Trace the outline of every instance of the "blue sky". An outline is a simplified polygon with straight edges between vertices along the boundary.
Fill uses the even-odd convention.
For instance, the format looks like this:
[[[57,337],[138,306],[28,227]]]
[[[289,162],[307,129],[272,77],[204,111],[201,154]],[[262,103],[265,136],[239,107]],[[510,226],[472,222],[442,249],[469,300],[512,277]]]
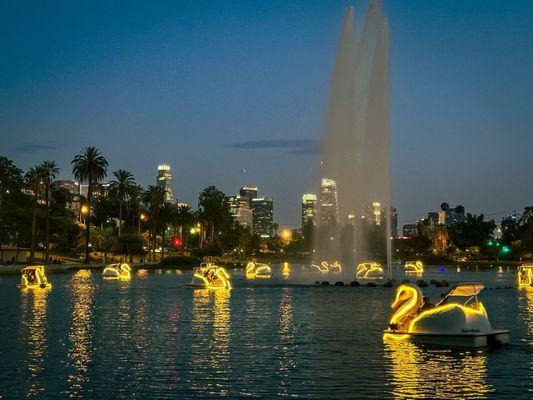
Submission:
[[[0,4],[0,151],[25,169],[44,159],[58,160],[63,178],[71,177],[70,160],[86,145],[96,145],[110,161],[110,169],[129,168],[143,186],[154,182],[157,162],[169,162],[173,168],[174,192],[180,200],[196,204],[197,194],[205,185],[214,184],[230,195],[246,184],[259,185],[261,193],[275,198],[275,219],[282,225],[298,225],[301,193],[315,189],[317,164],[316,141],[320,138],[338,34],[347,5],[354,4],[358,28],[369,2],[323,1],[251,1],[85,2],[59,1],[50,2],[6,1]],[[467,210],[492,214],[519,209],[533,202],[533,131],[533,1],[386,1],[382,4],[390,25],[391,53],[391,141],[393,193],[401,222],[411,222],[445,201],[464,204]]]

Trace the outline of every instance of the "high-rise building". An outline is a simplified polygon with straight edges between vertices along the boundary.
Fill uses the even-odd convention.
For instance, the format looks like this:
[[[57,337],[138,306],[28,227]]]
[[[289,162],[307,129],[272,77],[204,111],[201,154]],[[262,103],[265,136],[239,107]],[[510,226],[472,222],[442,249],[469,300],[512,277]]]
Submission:
[[[395,207],[391,207],[391,233],[390,231],[391,237],[396,238],[398,235],[398,215],[397,210]]]
[[[434,229],[439,223],[439,213],[437,212],[428,212],[428,220],[430,224],[432,229]]]
[[[371,202],[373,203],[369,203],[365,204],[365,219],[370,222],[370,221],[374,223],[376,225],[381,225],[382,221],[382,210],[381,203],[379,202]]]
[[[301,212],[301,224],[302,228],[309,223],[316,226],[317,221],[316,217],[317,211],[317,198],[316,194],[307,193],[302,195]]]
[[[63,189],[68,191],[71,195],[70,200],[66,205],[66,209],[71,212],[76,216],[79,214],[80,206],[80,184],[73,180],[56,180],[51,183],[51,188],[55,190]]]
[[[404,224],[402,228],[403,237],[410,238],[415,237],[418,235],[418,231],[417,226],[416,224]]]
[[[250,208],[252,207],[252,199],[257,198],[258,193],[258,189],[257,187],[253,187],[243,186],[245,187],[241,187],[239,193],[239,197],[243,199],[243,200],[247,200]]]
[[[173,203],[172,182],[171,169],[169,165],[165,164],[159,164],[157,171],[157,185],[165,190],[165,201]]]
[[[253,225],[252,210],[249,204],[248,199],[240,196],[230,196],[226,199],[229,209],[229,211],[235,221],[236,221],[242,226],[251,229]]]
[[[274,233],[273,224],[273,202],[272,198],[268,197],[262,197],[258,198],[253,198],[252,201],[253,223],[253,232],[263,238],[272,237]]]
[[[332,225],[337,223],[338,210],[337,201],[337,192],[336,183],[334,180],[326,178],[322,178],[321,183],[320,192],[318,198],[318,216],[320,225]]]

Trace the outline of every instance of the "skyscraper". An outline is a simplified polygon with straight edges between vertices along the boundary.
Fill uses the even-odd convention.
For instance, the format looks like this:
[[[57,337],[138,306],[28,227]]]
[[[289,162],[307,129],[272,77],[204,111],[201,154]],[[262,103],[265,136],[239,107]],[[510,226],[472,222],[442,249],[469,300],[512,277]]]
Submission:
[[[273,225],[273,202],[272,198],[268,197],[263,197],[259,198],[252,198],[253,224],[253,232],[263,238],[272,237],[274,232]]]
[[[306,193],[308,194],[303,194],[302,198],[301,209],[301,223],[302,229],[306,224],[310,223],[315,226],[317,222],[316,218],[317,210],[316,211],[317,198],[316,194]]]
[[[159,164],[157,172],[157,185],[165,190],[165,202],[173,202],[172,184],[171,169],[169,165],[165,164]]]
[[[320,225],[332,225],[337,223],[338,210],[337,201],[337,190],[336,183],[334,180],[326,178],[322,178],[321,183],[320,191],[318,199],[318,216]]]
[[[382,219],[382,212],[381,203],[379,202],[374,202],[370,203],[366,203],[365,206],[365,219],[370,222],[372,222],[376,225],[381,225]]]
[[[391,206],[391,215],[390,213],[391,221],[391,226],[390,224],[391,231],[390,233],[391,237],[396,238],[398,235],[398,216],[397,209]]]
[[[252,211],[248,199],[240,196],[230,196],[226,199],[229,209],[230,213],[235,221],[236,221],[242,226],[251,229],[253,224]]]
[[[257,198],[258,192],[258,188],[256,187],[251,187],[245,186],[240,188],[239,194],[240,198],[248,200],[248,204],[251,209],[252,206],[252,199]]]

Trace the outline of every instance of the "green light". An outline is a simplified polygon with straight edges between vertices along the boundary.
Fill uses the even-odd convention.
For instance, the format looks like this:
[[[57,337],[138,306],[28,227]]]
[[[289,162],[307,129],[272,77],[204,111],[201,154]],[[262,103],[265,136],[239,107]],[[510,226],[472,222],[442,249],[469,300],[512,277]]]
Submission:
[[[487,245],[489,246],[493,246],[493,244],[492,240],[488,240]]]
[[[505,254],[510,252],[510,248],[507,246],[503,246],[501,250],[501,252]]]

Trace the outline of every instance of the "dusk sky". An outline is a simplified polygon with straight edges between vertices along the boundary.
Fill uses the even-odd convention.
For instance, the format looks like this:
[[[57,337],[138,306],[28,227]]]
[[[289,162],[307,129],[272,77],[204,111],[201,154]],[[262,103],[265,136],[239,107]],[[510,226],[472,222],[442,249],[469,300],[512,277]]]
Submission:
[[[359,29],[368,1],[265,1],[71,2],[3,1],[0,6],[0,151],[24,170],[43,160],[56,160],[61,168],[60,178],[72,178],[70,161],[84,146],[96,145],[111,163],[109,173],[118,168],[131,170],[141,185],[154,184],[157,164],[164,161],[172,166],[174,195],[195,207],[201,188],[214,184],[227,194],[235,194],[241,185],[258,185],[261,194],[274,197],[275,221],[282,225],[299,225],[301,194],[317,190],[318,142],[322,134],[330,80],[338,37],[346,6],[353,4]],[[413,0],[383,2],[390,29],[391,55],[391,149],[394,204],[398,207],[400,224],[412,222],[447,201],[453,206],[460,203],[470,212],[481,212],[498,219],[504,214],[533,204],[533,1],[443,1]]]

